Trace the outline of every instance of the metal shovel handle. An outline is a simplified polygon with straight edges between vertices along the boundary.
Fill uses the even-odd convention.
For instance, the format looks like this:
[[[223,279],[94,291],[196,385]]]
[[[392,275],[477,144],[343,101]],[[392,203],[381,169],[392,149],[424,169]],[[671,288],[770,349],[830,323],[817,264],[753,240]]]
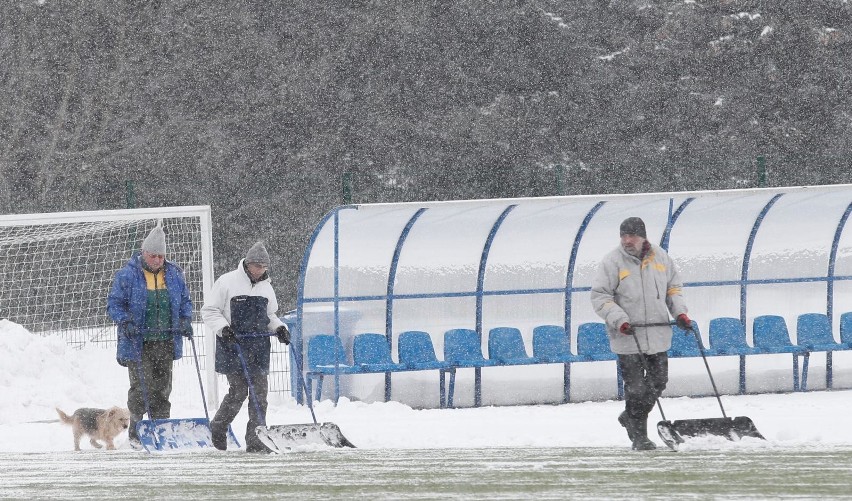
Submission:
[[[688,330],[694,335],[697,341],[698,347],[709,377],[715,396],[719,404],[723,417],[727,419],[727,416],[720,398],[720,394],[718,390],[708,362],[702,340],[699,334],[690,326]]]
[[[210,421],[208,409],[203,384],[202,377],[200,371],[199,363],[193,336],[189,336],[190,341],[196,370],[201,394],[202,401],[206,418],[208,422]]]

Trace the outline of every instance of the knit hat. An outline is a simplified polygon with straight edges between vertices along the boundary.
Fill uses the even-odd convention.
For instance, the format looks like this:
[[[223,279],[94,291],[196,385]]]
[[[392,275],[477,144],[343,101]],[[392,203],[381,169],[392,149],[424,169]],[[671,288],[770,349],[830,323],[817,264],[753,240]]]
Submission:
[[[141,247],[142,250],[153,254],[166,255],[166,242],[164,230],[160,225],[157,225],[148,235],[144,240]]]
[[[248,251],[245,258],[245,263],[255,263],[267,266],[270,266],[270,257],[262,241],[257,241]]]
[[[627,234],[639,236],[643,238],[647,238],[646,233],[645,225],[642,219],[637,217],[629,217],[622,222],[620,226],[620,236],[623,236]]]

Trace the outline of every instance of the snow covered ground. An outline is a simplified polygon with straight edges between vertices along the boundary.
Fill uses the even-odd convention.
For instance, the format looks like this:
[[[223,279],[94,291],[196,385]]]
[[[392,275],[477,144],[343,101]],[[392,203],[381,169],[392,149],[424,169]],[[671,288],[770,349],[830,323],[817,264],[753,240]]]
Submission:
[[[361,449],[473,449],[485,447],[534,448],[572,447],[583,448],[629,448],[624,431],[615,420],[624,403],[616,401],[574,403],[565,405],[542,405],[474,408],[447,410],[433,409],[417,410],[399,403],[362,403],[342,399],[336,407],[328,399],[315,406],[318,420],[336,422],[347,437]],[[0,453],[51,452],[71,451],[73,446],[70,428],[56,421],[55,406],[69,413],[79,407],[126,406],[127,372],[115,362],[113,350],[90,346],[83,349],[72,349],[60,338],[38,336],[7,320],[0,320]],[[738,444],[710,439],[692,441],[684,447],[717,448],[743,447],[752,449],[814,447],[835,448],[852,446],[852,427],[848,427],[848,414],[852,404],[852,390],[734,396],[723,396],[722,400],[730,416],[749,415],[766,438],[767,442],[748,439]],[[668,419],[720,416],[716,398],[679,398],[661,399]],[[271,396],[267,422],[271,424],[304,423],[312,420],[308,408],[296,405],[291,398]],[[197,388],[183,389],[173,401],[172,417],[204,417]],[[183,363],[178,368],[184,381],[196,381],[194,367]],[[237,436],[242,437],[247,416],[245,407],[233,425]],[[126,446],[125,434],[117,440],[119,447]],[[659,419],[656,410],[650,420]],[[85,440],[81,447],[91,449]]]

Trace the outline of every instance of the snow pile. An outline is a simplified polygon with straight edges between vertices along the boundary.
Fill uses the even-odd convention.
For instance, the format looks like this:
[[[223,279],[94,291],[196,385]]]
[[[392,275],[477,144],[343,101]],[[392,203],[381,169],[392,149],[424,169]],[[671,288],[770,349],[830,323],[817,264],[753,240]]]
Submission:
[[[20,325],[3,318],[0,322],[0,386],[3,396],[0,400],[0,425],[57,418],[54,406],[70,412],[79,407],[108,407],[114,405],[125,406],[128,381],[126,369],[118,365],[114,359],[114,351],[90,345],[78,350],[70,347],[58,336],[43,337],[32,333]]]

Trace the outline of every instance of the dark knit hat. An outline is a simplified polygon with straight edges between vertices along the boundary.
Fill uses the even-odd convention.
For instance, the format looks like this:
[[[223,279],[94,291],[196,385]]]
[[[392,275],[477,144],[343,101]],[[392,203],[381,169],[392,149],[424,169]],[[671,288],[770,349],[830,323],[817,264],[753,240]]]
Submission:
[[[622,222],[620,226],[620,237],[627,234],[639,236],[643,238],[647,238],[646,233],[645,225],[642,219],[637,217],[629,217]]]
[[[166,253],[166,240],[164,231],[161,226],[157,225],[148,235],[144,240],[141,246],[141,250],[154,254],[165,255]]]
[[[245,258],[245,263],[255,263],[267,266],[270,266],[270,257],[262,241],[257,241],[248,251]]]

